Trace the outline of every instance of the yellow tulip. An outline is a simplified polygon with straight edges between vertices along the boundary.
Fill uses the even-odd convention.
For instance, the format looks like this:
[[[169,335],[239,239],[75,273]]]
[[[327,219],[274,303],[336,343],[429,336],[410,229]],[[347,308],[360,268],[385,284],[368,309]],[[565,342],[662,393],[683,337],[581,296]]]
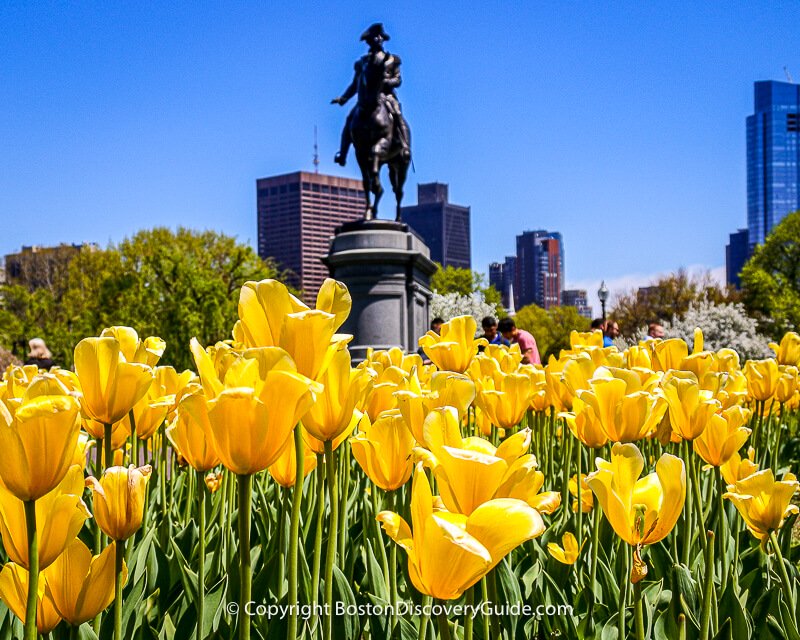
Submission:
[[[352,369],[350,353],[346,348],[335,353],[326,369],[318,380],[322,385],[313,402],[302,417],[303,427],[315,438],[322,441],[333,440],[340,436],[352,423],[354,412],[361,408],[373,383],[371,369]]]
[[[4,403],[0,402],[0,450],[3,456],[3,462],[0,466],[0,478],[8,490],[22,501],[37,500],[54,489],[63,480],[71,465],[78,442],[80,429],[78,400],[69,395],[49,395],[27,396],[35,389],[29,388],[15,412],[13,417]]]
[[[324,371],[330,359],[352,336],[337,336],[336,332],[348,316],[352,305],[350,294],[344,284],[327,278],[318,292],[316,309],[311,309],[288,292],[286,286],[274,280],[264,280],[260,282],[246,282],[241,289],[238,309],[240,317],[233,330],[234,340],[247,348],[260,347],[281,347],[289,353],[295,362],[298,372],[314,380]]]
[[[759,466],[755,461],[755,451],[751,446],[747,453],[747,457],[742,458],[738,451],[733,453],[731,457],[720,468],[723,478],[728,485],[733,485],[738,481],[752,475],[758,471]]]
[[[689,355],[688,346],[682,339],[673,338],[665,340],[652,340],[644,344],[650,348],[652,364],[654,370],[664,372],[674,369],[679,371],[682,361]]]
[[[530,376],[523,373],[498,374],[495,378],[485,378],[476,381],[477,394],[474,402],[489,418],[495,426],[505,429],[509,429],[517,426],[525,415],[531,403],[534,390]]]
[[[269,474],[278,484],[285,488],[293,488],[295,485],[297,474],[296,453],[291,441],[285,448],[280,456],[269,468]],[[304,457],[303,478],[307,477],[317,466],[317,457],[314,452],[304,447]]]
[[[583,543],[579,548],[575,536],[570,532],[565,532],[562,538],[562,542],[563,548],[556,543],[552,542],[548,543],[547,547],[548,551],[552,557],[562,564],[571,565],[577,561],[583,546]]]
[[[521,499],[542,512],[550,512],[558,506],[559,494],[554,491],[539,495],[544,479],[543,474],[537,470],[535,456],[526,453],[530,443],[530,429],[521,430],[508,438],[497,448],[483,438],[473,437],[461,439],[456,410],[447,407],[432,410],[423,424],[424,439],[431,451],[418,448],[415,453],[433,470],[444,504],[448,510],[468,515],[485,502],[495,498],[512,498]]]
[[[592,420],[596,419],[610,441],[617,442],[631,442],[645,437],[654,432],[667,408],[656,396],[648,391],[652,383],[648,382],[644,385],[636,372],[615,368],[603,368],[598,369],[590,384],[591,390],[581,392],[579,398],[584,404],[590,406],[593,412]]]
[[[46,593],[63,619],[75,627],[94,618],[109,606],[114,599],[115,573],[115,557],[116,543],[112,543],[104,549],[102,553],[94,557],[84,543],[76,539],[56,560],[44,573]],[[126,583],[128,572],[125,563],[123,562],[121,583]]]
[[[712,416],[706,428],[700,436],[693,441],[694,451],[708,464],[719,467],[726,463],[742,446],[752,430],[744,426],[750,418],[750,411],[737,406]]]
[[[519,368],[522,359],[522,355],[519,344],[515,343],[509,346],[498,344],[490,344],[486,345],[482,355],[492,359],[496,361],[500,370],[505,373],[513,373]]]
[[[380,372],[373,382],[370,389],[365,392],[363,403],[365,412],[369,415],[371,420],[376,420],[381,413],[397,408],[397,399],[395,394],[406,389],[408,373],[398,367],[390,366]],[[363,376],[373,370],[360,368],[356,370]]]
[[[112,337],[82,339],[75,348],[74,356],[76,372],[80,381],[83,394],[81,404],[84,411],[89,417],[103,424],[113,424],[121,420],[146,393],[154,377],[153,369],[145,364],[127,361],[123,354],[120,342]]]
[[[630,368],[640,367],[646,369],[652,369],[652,362],[651,351],[647,346],[639,345],[629,346],[625,352],[624,357],[624,365]]]
[[[29,587],[29,575],[28,570],[10,561],[0,570],[0,598],[6,605],[20,620],[24,625],[26,618],[26,603]],[[46,579],[40,574],[37,583],[36,627],[39,633],[44,635],[49,633],[59,624],[62,619],[46,592]]]
[[[644,467],[644,460],[636,445],[616,443],[612,448],[611,461],[597,459],[597,470],[587,476],[587,483],[597,498],[607,518],[618,536],[632,546],[652,544],[662,540],[673,528],[684,506],[686,491],[685,468],[682,460],[669,454],[663,454],[656,464],[655,472],[641,479],[639,477]]]
[[[786,473],[781,481],[776,481],[772,469],[767,469],[757,472],[728,486],[728,492],[722,496],[732,501],[751,533],[765,544],[771,532],[780,529],[786,517],[799,512],[798,507],[790,502],[800,484],[792,473]]]
[[[721,402],[723,409],[738,405],[745,401],[747,397],[747,379],[741,370],[735,370],[726,375],[722,386],[717,394],[717,399]]]
[[[564,368],[571,358],[567,357],[557,359],[551,355],[546,366],[544,367],[547,390],[547,398],[546,405],[554,407],[558,412],[571,411],[574,395],[564,381]]]
[[[407,426],[419,444],[424,444],[423,440],[422,425],[429,412],[433,409],[449,405],[457,410],[459,422],[463,419],[472,403],[476,395],[475,384],[468,376],[447,371],[436,371],[431,377],[429,390],[423,390],[416,375],[408,376],[408,389],[403,389],[393,392],[398,408],[405,420]]]
[[[137,468],[130,464],[128,468],[117,466],[107,468],[99,481],[91,476],[86,479],[86,486],[92,488],[94,513],[98,525],[103,532],[115,541],[127,541],[142,525],[146,486],[152,470],[149,465]]]
[[[424,472],[419,466],[414,474],[411,505],[412,529],[404,519],[396,513],[384,511],[377,516],[387,534],[407,552],[409,575],[414,586],[419,592],[444,600],[455,599],[489,572],[502,558],[519,545],[542,534],[545,528],[539,513],[522,501],[511,499],[493,500],[483,504],[468,516],[434,509],[434,498]]]
[[[132,427],[130,420],[130,413],[133,413],[136,435],[141,440],[148,440],[166,420],[169,411],[174,403],[174,396],[167,396],[161,395],[163,390],[157,387],[154,382],[142,399],[137,402],[129,413],[121,421],[125,426],[126,432],[131,433]]]
[[[73,465],[59,485],[55,489],[36,501],[35,505],[38,540],[39,568],[44,569],[52,563],[78,534],[84,523],[91,515],[81,497],[84,489],[83,466]],[[10,560],[28,570],[28,541],[25,516],[24,503],[0,485],[0,535],[2,535],[3,546]]]
[[[594,504],[593,495],[591,490],[586,482],[587,474],[581,474],[581,494],[580,499],[581,511],[588,514],[593,508]],[[572,508],[573,512],[577,513],[578,507],[577,474],[571,477],[568,484],[568,488],[570,493],[575,499],[572,504]]]
[[[761,360],[748,360],[745,364],[743,371],[747,381],[747,387],[750,397],[757,401],[765,401],[771,399],[776,392],[780,373],[777,363],[773,358]]]
[[[173,398],[173,403],[169,410],[169,414],[172,414],[177,408],[179,402],[191,383],[200,382],[197,374],[190,370],[185,370],[179,374],[172,366],[159,366],[154,368],[155,378],[153,385],[162,390],[160,397],[169,397]]]
[[[800,366],[800,335],[794,331],[785,333],[779,344],[771,343],[768,345],[775,353],[778,364],[785,365]]]
[[[354,410],[348,425],[338,436],[331,441],[331,446],[333,452],[351,436],[356,427],[362,418],[364,414],[358,410]],[[316,438],[309,433],[307,429],[303,428],[302,435],[305,443],[311,452],[318,454],[325,454],[325,442]],[[289,444],[290,448],[293,445]]]
[[[596,448],[604,446],[608,441],[608,437],[603,427],[599,416],[595,409],[595,405],[585,402],[579,398],[573,399],[573,413],[560,413],[558,416],[564,418],[570,430],[577,439],[586,446],[592,448]]]
[[[563,369],[563,381],[573,396],[577,397],[581,391],[590,389],[590,381],[593,377],[598,367],[587,352],[578,354],[566,362]]]
[[[779,365],[780,376],[778,379],[775,395],[775,399],[780,403],[785,403],[790,401],[798,389],[798,368],[794,366]]]
[[[677,376],[674,372],[666,377],[662,386],[662,392],[669,408],[669,418],[673,431],[686,440],[693,440],[702,434],[714,414],[721,409],[721,404],[714,399],[710,391],[701,390],[696,376],[692,373],[681,373]]]
[[[170,441],[175,449],[186,461],[192,468],[198,471],[208,471],[220,463],[219,456],[214,445],[212,428],[208,415],[208,404],[201,388],[197,385],[193,385],[186,392],[178,406],[178,413],[166,431],[166,436]]]
[[[414,438],[399,411],[384,412],[373,424],[366,414],[359,424],[359,433],[350,440],[352,454],[364,472],[377,486],[386,491],[393,491],[407,482],[410,477],[413,465],[411,456],[414,445]]]
[[[275,347],[251,349],[241,355],[219,345],[206,352],[195,339],[190,344],[208,403],[208,414],[215,448],[224,466],[237,475],[250,475],[267,468],[275,462],[290,438],[294,427],[313,404],[316,393],[322,393],[321,385],[296,372],[293,362],[285,350]]]
[[[394,347],[387,350],[373,350],[369,348],[365,362],[367,366],[377,371],[392,367],[396,367],[405,371],[408,375],[414,370],[419,370],[424,365],[421,356],[417,353],[404,354],[400,348]]]
[[[210,471],[205,477],[204,481],[208,491],[212,494],[216,493],[219,489],[221,485],[223,478],[223,471],[216,472]]]
[[[116,326],[103,329],[99,337],[112,337],[118,341],[124,357],[127,362],[144,364],[150,367],[155,367],[166,349],[166,344],[160,337],[150,336],[144,340],[140,340],[137,332],[133,328],[122,326]]]
[[[603,348],[603,336],[602,331],[598,330],[587,332],[579,332],[573,329],[570,334],[570,345],[573,350],[579,347],[594,347]]]
[[[487,344],[484,338],[475,338],[477,323],[471,316],[458,316],[445,323],[441,327],[439,336],[432,330],[419,339],[419,344],[427,356],[439,369],[462,373],[466,371],[479,346]]]

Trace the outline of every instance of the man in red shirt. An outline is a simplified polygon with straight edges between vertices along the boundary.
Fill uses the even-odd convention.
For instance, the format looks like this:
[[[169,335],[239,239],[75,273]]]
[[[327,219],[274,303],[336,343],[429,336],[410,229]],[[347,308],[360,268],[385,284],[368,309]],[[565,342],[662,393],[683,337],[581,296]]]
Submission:
[[[513,319],[509,317],[501,319],[498,324],[498,330],[504,338],[512,343],[518,343],[522,354],[522,364],[541,364],[540,357],[535,339],[529,332],[517,328]]]

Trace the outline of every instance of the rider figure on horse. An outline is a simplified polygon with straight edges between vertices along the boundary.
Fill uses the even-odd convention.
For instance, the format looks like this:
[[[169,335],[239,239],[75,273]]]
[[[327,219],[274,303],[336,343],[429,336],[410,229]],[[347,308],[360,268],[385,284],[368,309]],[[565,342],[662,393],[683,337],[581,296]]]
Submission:
[[[369,95],[368,87],[373,78],[370,77],[376,68],[382,71],[382,86],[380,97],[392,117],[394,138],[401,147],[400,156],[410,159],[410,138],[406,121],[402,115],[400,104],[395,94],[395,88],[401,85],[400,67],[401,61],[399,57],[383,50],[383,43],[391,38],[385,33],[382,23],[374,23],[362,34],[360,39],[368,43],[370,50],[354,64],[354,79],[341,96],[331,100],[332,104],[344,105],[351,97],[358,94],[360,103],[367,102]],[[349,113],[342,132],[340,149],[335,156],[335,162],[342,166],[346,165],[346,159],[351,142],[351,124],[358,104]]]

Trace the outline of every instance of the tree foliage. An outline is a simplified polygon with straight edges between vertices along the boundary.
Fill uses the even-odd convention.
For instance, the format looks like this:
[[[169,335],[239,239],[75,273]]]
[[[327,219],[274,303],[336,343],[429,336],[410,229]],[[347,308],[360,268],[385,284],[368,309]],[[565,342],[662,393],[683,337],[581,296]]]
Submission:
[[[557,356],[561,349],[570,349],[570,334],[572,330],[582,331],[588,331],[590,326],[590,320],[580,315],[575,307],[563,306],[556,307],[546,310],[532,303],[520,309],[514,317],[515,324],[519,328],[530,332],[536,340],[538,349],[543,363],[551,354]]]
[[[487,285],[483,274],[469,269],[438,265],[438,269],[431,278],[431,290],[442,295],[449,294],[457,294],[464,297],[470,296],[474,293],[481,293],[485,302],[496,308],[501,307],[501,294],[491,285]]]
[[[736,301],[736,295],[731,289],[722,289],[708,272],[698,276],[691,276],[686,270],[682,269],[677,272],[660,278],[650,286],[640,289],[634,289],[615,298],[608,317],[618,323],[622,334],[626,336],[635,335],[652,322],[664,323],[676,317],[681,317],[694,305],[705,303],[722,304]]]
[[[778,224],[769,235],[764,244],[758,247],[740,274],[743,301],[748,311],[758,317],[762,330],[778,340],[786,331],[795,330],[800,326],[800,210],[789,215]]]
[[[275,268],[260,259],[250,247],[237,242],[235,238],[211,231],[200,232],[182,228],[174,232],[165,227],[141,231],[116,246],[77,253],[51,286],[31,289],[21,285],[10,284],[0,287],[0,345],[8,348],[18,357],[24,357],[30,337],[43,337],[59,365],[71,366],[73,347],[82,337],[98,334],[105,326],[126,325],[135,328],[141,336],[156,335],[168,342],[162,362],[181,369],[191,366],[188,343],[195,335],[203,345],[228,338],[236,315],[239,288],[245,281],[275,277]]]

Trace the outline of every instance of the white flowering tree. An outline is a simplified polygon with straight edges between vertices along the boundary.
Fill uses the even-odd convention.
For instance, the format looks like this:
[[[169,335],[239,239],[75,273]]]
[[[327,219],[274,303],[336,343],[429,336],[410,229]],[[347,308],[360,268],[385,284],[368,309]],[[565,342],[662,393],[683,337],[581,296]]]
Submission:
[[[487,316],[497,316],[497,311],[494,305],[487,303],[482,292],[474,292],[468,295],[460,295],[456,293],[441,294],[434,291],[430,305],[430,318],[439,317],[447,321],[454,317],[462,315],[472,315],[479,327],[483,318]]]
[[[664,323],[665,338],[683,338],[690,346],[693,344],[695,328],[700,328],[704,335],[704,350],[713,351],[726,347],[735,349],[742,360],[767,358],[772,354],[768,346],[769,340],[766,336],[758,333],[756,320],[747,315],[742,304],[734,303],[715,304],[712,302],[706,301],[691,305],[686,313],[681,316],[674,316],[671,322]],[[635,337],[635,341],[643,339],[646,334],[646,329],[642,329]]]

